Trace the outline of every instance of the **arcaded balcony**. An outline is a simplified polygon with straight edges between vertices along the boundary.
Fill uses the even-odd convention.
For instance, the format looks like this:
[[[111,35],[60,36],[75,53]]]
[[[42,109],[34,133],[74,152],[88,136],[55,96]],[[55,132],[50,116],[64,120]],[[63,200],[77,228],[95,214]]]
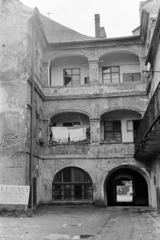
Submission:
[[[120,53],[115,53],[104,55],[97,60],[91,61],[84,56],[65,56],[55,59],[51,61],[49,69],[48,82],[48,87],[44,87],[44,93],[46,97],[52,96],[53,98],[70,97],[70,98],[79,96],[89,96],[98,95],[102,96],[119,95],[130,95],[134,94],[139,95],[146,94],[148,87],[148,82],[146,78],[141,74],[142,68],[139,57],[130,53],[122,52]]]
[[[100,134],[101,144],[115,144],[134,143],[141,120],[140,121],[141,115],[137,112],[129,110],[115,110],[117,111],[113,111],[105,113],[101,116],[100,129]]]
[[[52,117],[50,123],[50,135],[49,144],[43,150],[42,154],[49,156],[58,156],[67,155],[65,156],[73,155],[76,157],[86,156],[95,158],[98,155],[106,157],[118,157],[126,155],[126,156],[130,155],[133,156],[134,152],[134,141],[140,122],[141,115],[137,112],[129,110],[120,110],[104,113],[100,118],[92,118],[82,113],[74,112],[70,112],[62,113]],[[85,136],[80,133],[85,131]],[[76,137],[83,137],[77,140]]]
[[[160,139],[160,84],[159,84],[151,100],[145,113],[138,131],[138,134],[136,138],[135,145],[135,158],[139,160],[148,160],[159,155],[160,153],[160,145],[159,147]]]
[[[82,113],[76,112],[64,112],[52,117],[50,121],[49,130],[49,144],[55,146],[60,145],[79,144],[83,144],[90,143],[90,124],[89,117],[86,115]]]

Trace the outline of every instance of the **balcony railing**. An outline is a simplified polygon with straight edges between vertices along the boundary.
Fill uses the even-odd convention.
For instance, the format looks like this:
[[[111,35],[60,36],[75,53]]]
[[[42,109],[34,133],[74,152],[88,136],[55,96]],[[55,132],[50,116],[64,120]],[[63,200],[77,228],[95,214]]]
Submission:
[[[159,83],[154,93],[146,111],[143,118],[139,128],[135,143],[135,155],[137,151],[140,147],[141,147],[142,143],[153,129],[153,128],[158,121],[159,121],[160,115],[160,83]]]

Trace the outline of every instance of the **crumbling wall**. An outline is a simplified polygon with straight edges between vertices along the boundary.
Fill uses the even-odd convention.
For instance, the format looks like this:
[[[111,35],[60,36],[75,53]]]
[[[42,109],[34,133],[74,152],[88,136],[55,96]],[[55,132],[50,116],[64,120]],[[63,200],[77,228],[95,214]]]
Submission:
[[[27,62],[28,62],[27,56],[28,42],[28,20],[32,15],[32,10],[26,7],[20,2],[17,0],[0,0],[0,184],[16,184],[23,185],[28,184],[28,170],[29,162],[28,149],[26,144],[27,140],[27,90],[28,68]]]

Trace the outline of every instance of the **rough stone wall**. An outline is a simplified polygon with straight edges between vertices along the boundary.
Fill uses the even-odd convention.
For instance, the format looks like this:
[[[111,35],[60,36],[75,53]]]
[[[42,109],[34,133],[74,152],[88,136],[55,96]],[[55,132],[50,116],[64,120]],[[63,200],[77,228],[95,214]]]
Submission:
[[[95,95],[95,99],[91,98],[63,100],[64,99],[51,101],[46,101],[44,104],[44,113],[46,117],[52,116],[55,112],[67,110],[80,111],[84,112],[93,117],[97,117],[101,115],[102,112],[108,111],[121,109],[136,110],[140,112],[144,112],[145,108],[146,110],[147,102],[146,97],[138,96],[125,96],[125,95],[121,97],[100,98],[96,98],[96,96]]]
[[[28,62],[27,56],[28,40],[28,20],[32,14],[32,10],[24,6],[21,2],[14,0],[0,0],[0,184],[15,184],[23,185],[28,184],[28,171],[29,157],[27,153],[28,151],[26,143],[27,138],[27,96]]]
[[[57,172],[66,167],[73,166],[80,168],[87,172],[90,176],[92,180],[93,184],[93,194],[94,202],[100,203],[100,205],[104,205],[105,203],[105,180],[109,172],[110,171],[115,168],[125,163],[130,164],[128,165],[136,166],[139,168],[145,169],[145,164],[141,163],[137,161],[132,157],[128,157],[126,158],[122,157],[118,158],[119,157],[105,159],[105,158],[89,159],[85,158],[85,159],[80,158],[74,159],[74,157],[70,158],[66,156],[65,158],[64,158],[53,160],[46,159],[46,160],[39,159],[39,175],[38,180],[39,198],[38,196],[39,203],[48,203],[52,201],[52,183],[55,176]]]

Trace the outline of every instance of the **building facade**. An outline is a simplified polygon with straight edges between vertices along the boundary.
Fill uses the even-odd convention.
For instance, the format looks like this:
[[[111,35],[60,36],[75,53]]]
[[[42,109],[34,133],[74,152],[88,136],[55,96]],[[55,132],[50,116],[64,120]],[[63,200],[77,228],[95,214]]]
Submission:
[[[150,71],[153,67],[151,59],[154,52],[154,64],[158,70],[158,48],[152,51],[158,38],[156,30],[159,26],[158,15],[159,1],[150,1],[142,2],[140,6],[141,25],[133,31],[133,36],[114,38],[106,38],[105,30],[100,25],[100,14],[95,14],[95,37],[88,37],[61,25],[41,14],[37,8],[33,10],[27,7],[17,0],[0,1],[0,30],[1,38],[0,111],[0,124],[1,128],[0,137],[0,184],[11,185],[30,185],[30,197],[29,206],[35,207],[41,204],[77,202],[75,203],[90,202],[100,206],[125,205],[147,205],[157,208],[158,204],[156,192],[159,187],[154,186],[154,178],[147,157],[137,151],[141,143],[140,130],[144,121],[142,119],[158,83],[158,76],[154,78]],[[130,200],[119,200],[120,191],[129,195]]]

